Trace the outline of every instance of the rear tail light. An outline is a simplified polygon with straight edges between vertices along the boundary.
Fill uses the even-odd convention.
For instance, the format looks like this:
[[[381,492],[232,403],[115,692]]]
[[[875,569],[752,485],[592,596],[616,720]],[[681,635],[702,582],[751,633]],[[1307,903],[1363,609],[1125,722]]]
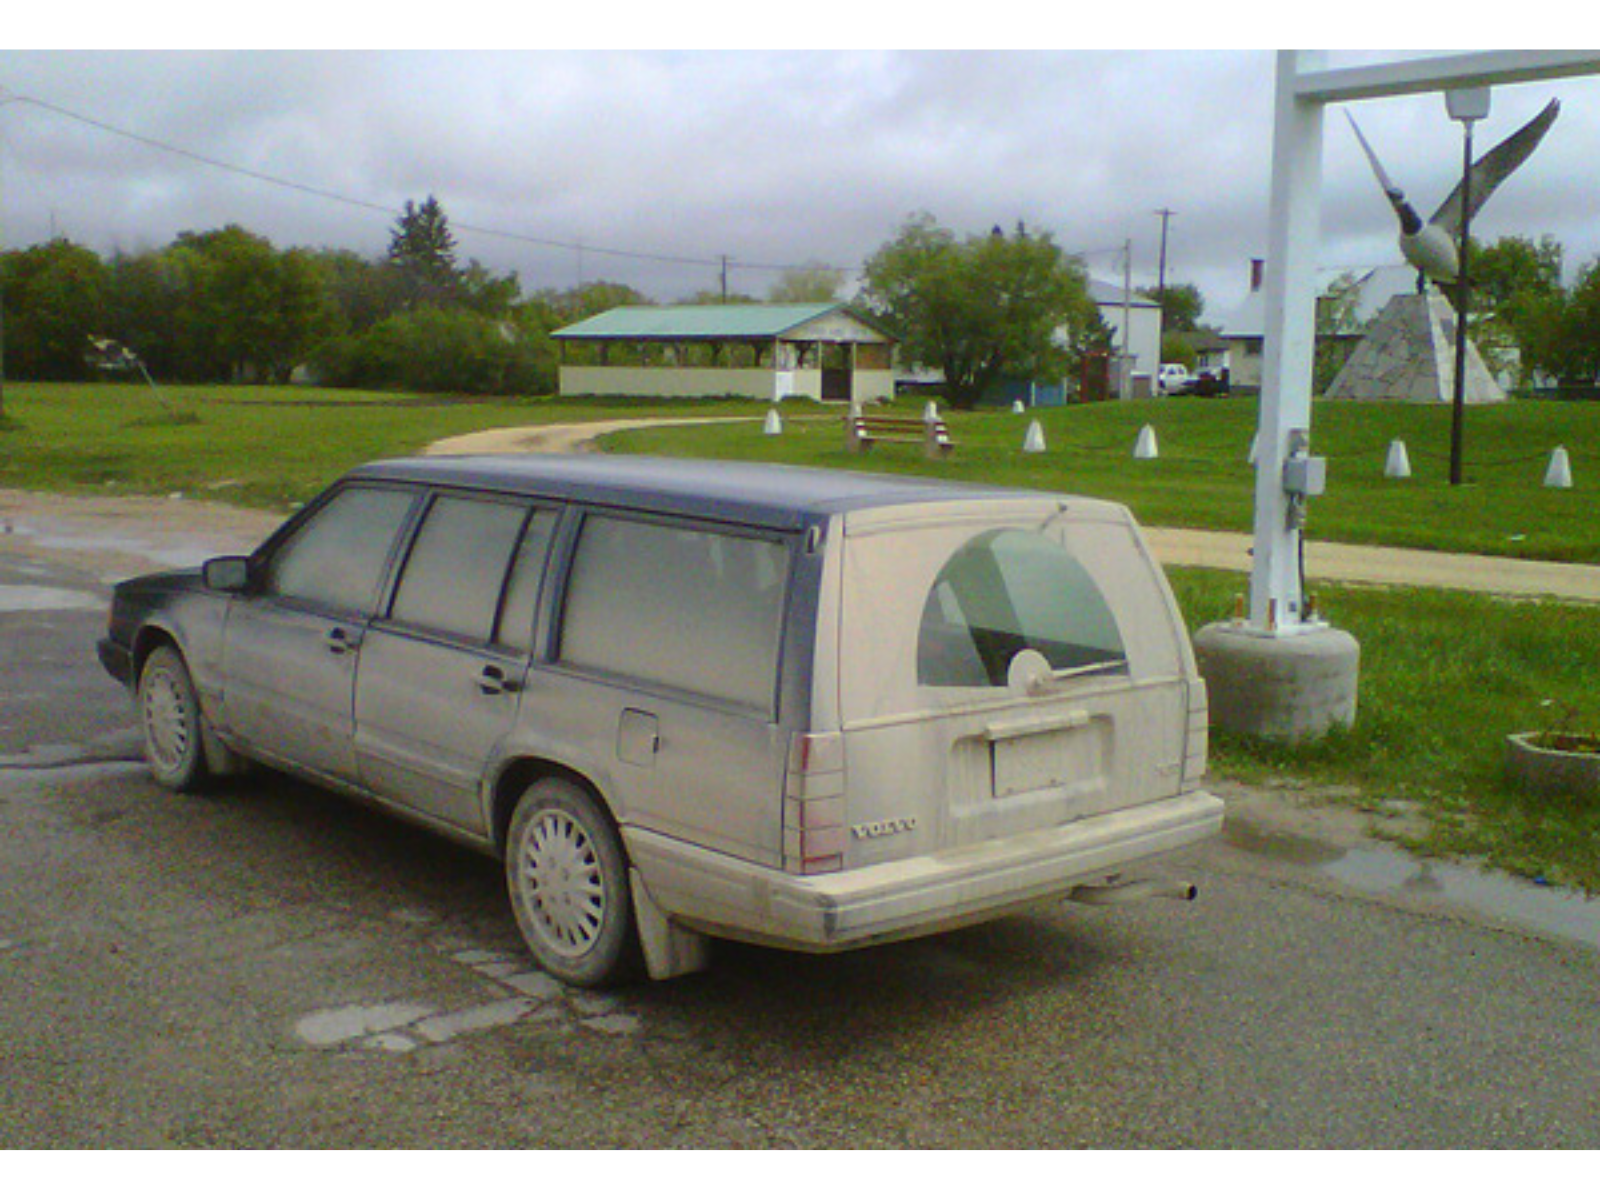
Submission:
[[[786,772],[783,820],[785,870],[799,874],[818,874],[841,870],[848,834],[844,822],[844,758],[842,734],[805,733],[792,736]]]

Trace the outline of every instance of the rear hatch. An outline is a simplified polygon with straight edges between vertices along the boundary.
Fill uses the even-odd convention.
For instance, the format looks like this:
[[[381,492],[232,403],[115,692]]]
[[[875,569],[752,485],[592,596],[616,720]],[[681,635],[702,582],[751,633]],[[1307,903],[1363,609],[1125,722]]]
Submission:
[[[839,614],[836,643],[821,639],[817,699],[838,704],[813,727],[839,729],[838,745],[818,747],[842,767],[842,835],[835,867],[849,869],[1049,830],[1078,819],[1169,797],[1198,784],[1204,761],[1204,694],[1170,590],[1125,508],[1102,502],[1048,496],[862,510],[845,517],[833,581]]]

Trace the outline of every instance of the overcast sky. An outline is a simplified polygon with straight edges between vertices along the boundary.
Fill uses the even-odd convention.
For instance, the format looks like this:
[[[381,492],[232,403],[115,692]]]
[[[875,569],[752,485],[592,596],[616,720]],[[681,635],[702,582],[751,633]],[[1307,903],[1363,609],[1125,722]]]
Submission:
[[[1215,320],[1244,299],[1250,259],[1266,254],[1274,59],[1272,50],[1058,51],[157,51],[0,50],[0,236],[11,249],[60,235],[107,253],[164,247],[178,232],[239,224],[283,246],[336,246],[379,257],[403,202],[435,194],[453,222],[460,255],[517,275],[527,291],[602,279],[627,283],[664,302],[719,287],[725,257],[731,289],[763,297],[784,266],[815,262],[851,268],[891,238],[909,215],[923,210],[960,234],[1023,222],[1083,256],[1093,275],[1120,284],[1123,244],[1130,242],[1134,286],[1155,284],[1164,209],[1168,210],[1167,280],[1197,283]],[[1559,96],[1564,109],[1543,145],[1475,220],[1476,236],[1551,235],[1565,246],[1569,271],[1600,256],[1600,77],[1501,87],[1475,141],[1481,154]],[[1329,268],[1399,264],[1394,221],[1343,117],[1333,110],[1326,125],[1321,260]],[[1461,135],[1437,94],[1350,106],[1375,148],[1426,217],[1460,176]],[[1418,52],[1332,52],[1333,67]]]

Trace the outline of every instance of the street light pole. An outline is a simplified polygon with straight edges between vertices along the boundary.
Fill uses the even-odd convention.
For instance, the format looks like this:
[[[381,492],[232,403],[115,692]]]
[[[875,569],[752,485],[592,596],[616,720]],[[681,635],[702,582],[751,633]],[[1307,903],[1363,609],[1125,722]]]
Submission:
[[[1468,313],[1470,308],[1469,245],[1472,206],[1471,183],[1474,122],[1487,116],[1490,105],[1490,91],[1488,87],[1448,90],[1445,97],[1449,116],[1463,124],[1463,173],[1461,189],[1461,218],[1457,251],[1457,277],[1455,283],[1456,320],[1449,481],[1453,487],[1463,483],[1465,384]]]

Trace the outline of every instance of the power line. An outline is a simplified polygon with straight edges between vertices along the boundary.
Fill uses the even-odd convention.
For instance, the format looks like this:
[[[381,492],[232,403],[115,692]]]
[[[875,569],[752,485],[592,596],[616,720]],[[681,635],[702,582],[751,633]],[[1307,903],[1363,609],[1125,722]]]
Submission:
[[[219,170],[319,199],[392,216],[393,207],[277,176],[204,155],[167,142],[115,126],[100,120],[36,98],[15,93],[4,93],[4,102],[24,103],[121,138]],[[705,258],[602,247],[581,241],[543,237],[452,220],[452,227],[459,231],[557,250],[676,265],[726,268],[727,256]],[[854,269],[813,264],[772,264],[740,262],[738,266],[748,270],[782,271],[808,269],[820,265],[823,269],[847,271]]]

